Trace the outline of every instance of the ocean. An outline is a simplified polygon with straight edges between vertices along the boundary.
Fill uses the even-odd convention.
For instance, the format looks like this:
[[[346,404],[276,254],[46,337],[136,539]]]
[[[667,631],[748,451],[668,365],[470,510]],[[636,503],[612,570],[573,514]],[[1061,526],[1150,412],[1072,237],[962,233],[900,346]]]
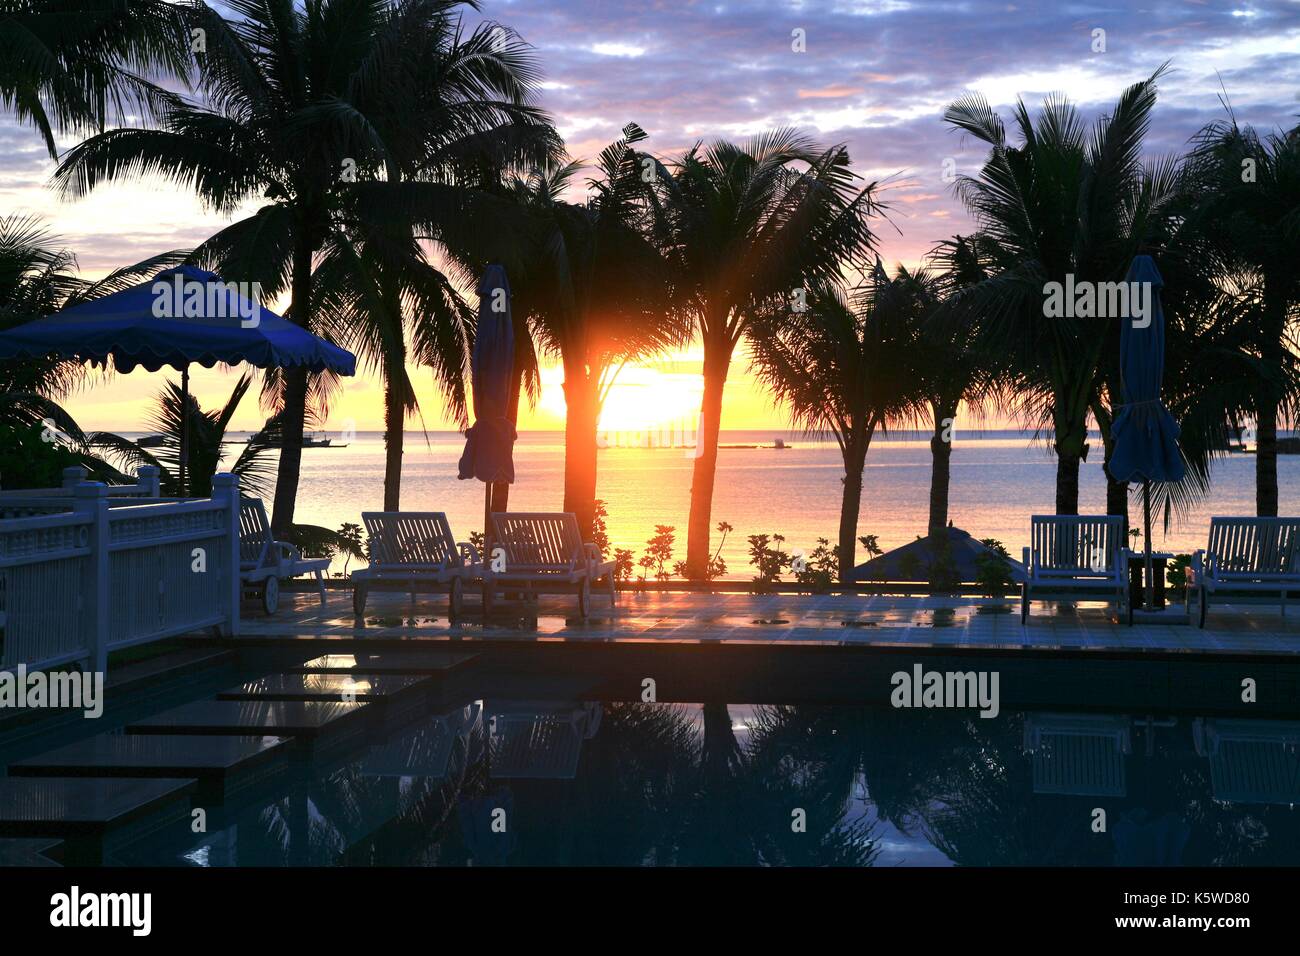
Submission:
[[[746,536],[778,533],[786,536],[785,549],[811,551],[820,536],[836,541],[843,472],[838,446],[785,431],[724,431],[721,444],[755,444],[769,447],[720,450],[712,520],[734,526],[722,550],[729,577],[750,578]],[[1029,538],[1029,516],[1054,511],[1055,461],[1045,444],[1020,431],[959,432],[952,457],[950,520],[976,537],[1000,539],[1016,558]],[[598,496],[606,503],[611,544],[641,552],[657,524],[676,528],[675,559],[684,558],[693,460],[688,449],[608,447],[598,453]],[[875,535],[885,550],[905,544],[926,531],[931,461],[927,435],[911,432],[875,438],[868,454],[858,533]],[[360,523],[361,511],[381,509],[384,449],[381,432],[363,432],[346,438],[348,446],[304,450],[296,520],[337,529],[342,522]],[[401,500],[403,510],[444,510],[459,541],[483,526],[483,485],[477,481],[457,481],[456,472],[465,439],[453,432],[407,432]],[[1254,457],[1235,453],[1214,464],[1211,495],[1189,514],[1176,516],[1168,531],[1158,527],[1152,541],[1158,549],[1185,552],[1205,547],[1209,516],[1254,514]],[[516,447],[516,480],[510,495],[511,510],[559,510],[563,504],[563,432],[524,432]],[[1081,512],[1105,513],[1105,485],[1100,465],[1100,439],[1093,438],[1094,459],[1081,467]],[[1300,456],[1279,457],[1282,511],[1294,514],[1300,494]],[[1141,524],[1140,497],[1132,498],[1130,520]],[[770,447],[777,437],[794,446],[782,451]]]

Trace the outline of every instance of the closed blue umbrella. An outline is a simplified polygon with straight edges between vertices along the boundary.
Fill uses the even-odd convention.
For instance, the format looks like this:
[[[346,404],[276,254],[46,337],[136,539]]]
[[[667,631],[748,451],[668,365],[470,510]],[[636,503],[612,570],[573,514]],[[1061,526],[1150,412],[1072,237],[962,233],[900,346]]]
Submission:
[[[502,498],[508,489],[499,487],[514,482],[513,445],[518,435],[510,414],[514,377],[514,334],[509,283],[504,266],[494,264],[487,267],[478,287],[479,305],[471,374],[472,398],[475,420],[467,431],[465,448],[459,463],[458,479],[476,479],[485,482],[485,535],[490,534],[490,515],[494,509],[494,485]]]
[[[1143,482],[1146,566],[1146,603],[1149,608],[1152,600],[1152,578],[1150,502],[1150,482],[1178,482],[1185,475],[1185,467],[1178,445],[1179,427],[1160,399],[1164,365],[1165,339],[1164,317],[1160,296],[1163,280],[1152,258],[1143,254],[1133,260],[1126,279],[1131,291],[1139,284],[1149,284],[1149,314],[1139,319],[1125,319],[1121,326],[1120,350],[1123,403],[1112,425],[1114,447],[1109,465],[1113,479],[1124,482],[1139,481]]]
[[[349,376],[355,374],[355,358],[350,352],[322,340],[242,295],[236,284],[223,282],[216,274],[188,266],[162,271],[153,279],[0,333],[0,359],[19,359],[55,355],[104,365],[111,358],[116,369],[126,373],[139,366],[154,372],[166,365],[182,371],[182,391],[188,396],[188,371],[191,363],[207,366],[245,363],[261,368],[306,368],[312,372],[330,371]],[[181,481],[184,487],[187,453],[187,436],[182,432]]]

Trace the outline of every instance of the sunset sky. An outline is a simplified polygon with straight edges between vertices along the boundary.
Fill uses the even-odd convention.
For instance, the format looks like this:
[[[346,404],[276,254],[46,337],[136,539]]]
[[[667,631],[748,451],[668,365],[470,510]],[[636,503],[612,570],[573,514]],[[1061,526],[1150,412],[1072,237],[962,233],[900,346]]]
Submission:
[[[853,1],[833,2],[684,3],[598,0],[484,0],[482,16],[516,28],[535,46],[546,76],[542,98],[575,157],[590,159],[631,120],[651,133],[647,149],[672,157],[698,140],[740,138],[781,125],[799,126],[825,144],[848,143],[857,171],[867,180],[887,180],[890,223],[880,223],[880,252],[887,263],[916,263],[936,241],[971,226],[942,177],[948,158],[962,174],[975,172],[985,152],[943,124],[942,109],[967,90],[979,90],[1006,116],[1018,94],[1035,107],[1048,92],[1061,90],[1093,116],[1124,88],[1172,60],[1147,143],[1151,156],[1178,152],[1202,124],[1221,115],[1224,89],[1240,120],[1265,128],[1294,125],[1300,112],[1300,3],[1233,3],[1164,1],[1146,4]],[[45,187],[52,168],[35,134],[12,123],[0,123],[0,212],[38,214],[77,256],[82,272],[91,277],[164,250],[192,247],[224,224],[186,193],[159,182],[112,186],[76,203],[63,203]],[[647,428],[692,417],[699,404],[699,352],[691,349],[625,371],[608,407],[607,428]],[[86,390],[67,404],[83,427],[133,430],[161,383],[161,376],[138,372]],[[785,418],[750,381],[742,354],[732,369],[723,427],[778,427]],[[375,380],[349,380],[328,421],[329,429],[381,427],[381,395]],[[521,428],[563,427],[559,369],[550,368],[539,408],[525,413]],[[225,401],[235,375],[199,369],[193,385],[205,407]],[[428,428],[445,427],[429,373],[415,371]],[[264,415],[248,398],[234,427],[256,428]],[[791,50],[795,29],[805,31],[806,53]],[[1105,30],[1105,52],[1092,52],[1096,29]]]

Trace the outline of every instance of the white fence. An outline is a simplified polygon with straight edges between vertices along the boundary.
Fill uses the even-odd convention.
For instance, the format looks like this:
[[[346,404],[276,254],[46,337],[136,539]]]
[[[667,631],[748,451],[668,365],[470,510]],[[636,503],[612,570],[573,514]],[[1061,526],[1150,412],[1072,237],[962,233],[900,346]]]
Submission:
[[[8,492],[0,496],[0,670],[21,664],[33,669],[79,661],[97,671],[104,671],[109,651],[205,628],[215,628],[230,636],[239,632],[239,487],[235,475],[215,475],[211,499],[158,500],[156,476],[146,475],[123,496],[122,489],[84,481],[46,495]]]

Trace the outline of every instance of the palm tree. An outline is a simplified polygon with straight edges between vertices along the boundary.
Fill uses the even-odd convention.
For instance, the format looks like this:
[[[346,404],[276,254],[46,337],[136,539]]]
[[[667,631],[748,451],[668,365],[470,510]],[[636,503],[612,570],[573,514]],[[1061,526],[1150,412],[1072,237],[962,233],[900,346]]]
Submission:
[[[147,430],[164,436],[164,444],[157,449],[147,449],[114,433],[94,432],[87,436],[89,446],[107,457],[122,462],[125,467],[154,466],[159,469],[161,494],[178,497],[182,493],[179,471],[181,437],[188,419],[187,485],[189,494],[198,497],[210,497],[213,479],[230,443],[226,437],[232,419],[252,383],[252,373],[245,372],[239,379],[225,403],[218,409],[206,411],[199,406],[194,396],[186,393],[174,382],[168,381],[157,397],[156,403],[145,424]],[[250,495],[261,495],[269,482],[272,472],[266,455],[279,441],[278,421],[274,419],[251,437],[228,470],[241,478],[241,490]]]
[[[206,52],[199,55],[199,85],[206,103],[179,102],[165,111],[159,129],[112,129],[70,150],[54,176],[64,192],[81,196],[106,180],[152,174],[194,189],[209,207],[231,213],[252,199],[265,201],[255,213],[228,226],[199,251],[230,280],[257,281],[267,299],[290,293],[288,318],[306,329],[316,329],[314,270],[323,247],[348,242],[344,208],[359,204],[373,215],[403,207],[429,229],[475,214],[478,229],[495,228],[483,210],[468,208],[465,188],[447,180],[398,182],[409,170],[430,179],[462,154],[429,131],[432,123],[452,124],[451,141],[473,143],[502,125],[547,129],[544,114],[530,105],[537,70],[517,35],[487,22],[465,37],[448,0],[230,0],[239,19],[229,22],[205,6],[196,11],[194,23],[206,31]],[[310,383],[306,370],[292,369],[270,379],[283,407],[283,441],[274,499],[273,527],[284,531],[292,525],[301,461],[301,443],[309,390],[321,395],[325,386]],[[447,74],[428,60],[431,42],[458,46],[456,83],[430,88]]]
[[[1288,377],[1284,367],[1293,363],[1292,338],[1300,303],[1300,198],[1300,126],[1286,134],[1275,132],[1262,136],[1249,126],[1240,126],[1230,113],[1227,119],[1208,124],[1196,137],[1190,161],[1191,179],[1202,204],[1193,216],[1206,232],[1215,237],[1241,283],[1258,302],[1258,316],[1251,348],[1271,374],[1254,379],[1252,393],[1256,423],[1256,504],[1258,516],[1278,515],[1277,432],[1280,415],[1284,420],[1294,412],[1296,393],[1279,388],[1279,380]]]
[[[698,144],[668,168],[656,166],[651,198],[655,240],[668,262],[679,313],[692,324],[703,346],[703,394],[688,523],[687,574],[701,580],[707,574],[711,512],[724,389],[733,353],[757,316],[783,302],[801,308],[806,289],[840,280],[841,269],[862,263],[875,242],[867,221],[880,210],[875,183],[856,189],[847,150],[842,146],[821,150],[796,131],[783,129],[756,138],[741,146],[719,141],[705,149]]]
[[[1087,421],[1098,391],[1098,372],[1106,352],[1116,346],[1117,336],[1098,326],[1099,319],[1046,318],[1044,307],[1047,283],[1122,282],[1134,254],[1149,249],[1176,210],[1177,178],[1167,175],[1168,164],[1143,167],[1140,154],[1163,68],[1124,91],[1112,111],[1088,129],[1075,107],[1060,96],[1049,96],[1036,123],[1022,101],[1017,103],[1013,118],[1022,143],[1012,146],[1002,121],[980,94],[969,94],[947,108],[945,121],[990,145],[990,155],[977,177],[959,177],[956,191],[976,220],[979,231],[967,240],[987,278],[955,294],[953,304],[981,329],[981,350],[988,356],[1001,356],[999,372],[1017,378],[1022,410],[1051,424],[1058,463],[1055,510],[1061,514],[1078,514],[1078,466],[1087,454]]]
[[[405,419],[421,411],[407,363],[432,368],[448,414],[463,426],[466,416],[465,371],[472,334],[472,312],[450,280],[432,264],[408,222],[397,216],[378,222],[359,215],[345,229],[346,242],[331,234],[324,247],[316,273],[317,301],[315,311],[332,335],[357,354],[364,368],[378,371],[384,394],[385,447],[384,511],[399,511]]]
[[[604,401],[623,364],[682,341],[685,331],[668,310],[664,264],[645,233],[641,155],[633,147],[647,135],[633,123],[626,126],[623,137],[602,150],[597,165],[599,175],[588,182],[594,193],[583,205],[560,199],[582,166],[571,162],[510,179],[509,194],[529,214],[531,240],[511,283],[517,313],[527,319],[543,351],[559,356],[563,368],[566,423],[564,510],[575,513],[586,540],[590,536],[596,507],[597,429]]]
[[[192,70],[192,43],[187,6],[158,0],[28,0],[20,4],[6,4],[0,12],[0,106],[39,132],[52,159],[59,155],[55,135],[101,131],[109,123],[126,123],[135,117],[154,118],[170,109],[176,98],[153,81],[159,77],[185,81]]]
[[[845,469],[837,551],[840,581],[849,581],[854,562],[865,459],[875,432],[895,419],[913,416],[924,398],[917,351],[913,280],[905,271],[892,281],[878,262],[867,281],[847,296],[830,284],[815,289],[806,312],[786,315],[776,311],[753,320],[751,338],[754,369],[759,380],[770,388],[778,402],[787,406],[794,422],[812,433],[833,434],[840,449]]]
[[[950,478],[956,415],[961,407],[978,414],[998,390],[998,379],[979,350],[973,325],[945,321],[941,311],[943,299],[955,290],[967,288],[985,277],[968,243],[959,236],[939,244],[932,259],[942,271],[898,269],[889,287],[889,308],[914,327],[910,365],[916,376],[923,405],[928,406],[932,435],[930,441],[932,468],[929,505],[928,534],[932,537],[943,533],[948,524]]]

